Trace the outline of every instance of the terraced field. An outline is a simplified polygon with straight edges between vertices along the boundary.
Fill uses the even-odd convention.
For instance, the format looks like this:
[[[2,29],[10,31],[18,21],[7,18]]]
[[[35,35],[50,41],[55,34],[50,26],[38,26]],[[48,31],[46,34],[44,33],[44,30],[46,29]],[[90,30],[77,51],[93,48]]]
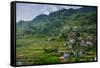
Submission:
[[[31,37],[33,36],[25,38],[17,39],[16,43],[17,41],[16,45],[17,43],[16,48],[16,61],[17,65],[29,65],[40,64],[44,64],[59,63],[64,63],[73,62],[88,61],[95,61],[96,53],[94,49],[92,52],[92,50],[89,52],[85,52],[82,56],[78,57],[76,57],[72,55],[69,57],[65,58],[63,62],[60,61],[59,58],[61,55],[61,53],[68,52],[69,52],[68,47],[63,45],[64,44],[64,40],[59,40],[61,41],[55,40],[50,40],[52,41],[45,40],[48,38],[44,38],[38,37],[40,38],[36,37]],[[56,50],[51,52],[52,51],[47,51],[44,49],[57,49],[57,52]]]

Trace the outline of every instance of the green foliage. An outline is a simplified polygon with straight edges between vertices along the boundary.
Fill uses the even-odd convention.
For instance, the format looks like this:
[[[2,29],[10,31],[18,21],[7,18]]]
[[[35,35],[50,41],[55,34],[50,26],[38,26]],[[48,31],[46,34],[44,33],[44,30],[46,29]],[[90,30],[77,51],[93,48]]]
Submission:
[[[53,12],[48,15],[44,15],[44,14],[37,16],[36,18],[31,21],[21,21],[17,23],[16,24],[16,61],[18,62],[22,62],[23,65],[38,64],[42,64],[59,63],[64,63],[59,61],[60,53],[61,55],[60,51],[71,52],[69,51],[68,50],[68,46],[64,47],[65,38],[67,38],[66,34],[67,35],[70,32],[75,32],[79,38],[80,37],[81,37],[86,40],[86,39],[88,35],[92,37],[93,37],[94,44],[93,47],[85,47],[87,46],[82,47],[84,52],[85,53],[81,56],[77,57],[72,53],[70,53],[70,57],[64,59],[64,62],[71,62],[88,61],[95,61],[94,58],[96,55],[96,21],[97,21],[96,18],[97,17],[96,13],[96,9],[94,6],[93,8],[87,7],[82,7],[84,8],[76,9],[62,9],[58,11]],[[80,49],[77,45],[76,49],[77,47],[76,51],[78,51]]]
[[[59,63],[59,59],[58,61],[57,57],[53,56],[42,55],[44,56],[37,57],[39,58],[35,60],[34,63],[35,64],[46,64],[55,63]]]
[[[59,50],[56,48],[47,48],[49,49],[45,48],[43,49],[45,53],[49,53],[56,52]]]
[[[34,19],[31,21],[21,21],[15,24],[17,24],[17,33],[18,37],[20,35],[35,34],[38,35],[42,34],[48,36],[52,36],[52,35],[54,36],[58,36],[60,32],[61,33],[62,32],[66,33],[71,31],[80,32],[87,32],[91,34],[91,33],[95,33],[96,27],[95,29],[96,25],[96,12],[94,6],[93,8],[87,7],[82,7],[84,8],[76,9],[64,9],[54,12],[50,13],[48,16],[44,14],[42,14],[38,16]]]

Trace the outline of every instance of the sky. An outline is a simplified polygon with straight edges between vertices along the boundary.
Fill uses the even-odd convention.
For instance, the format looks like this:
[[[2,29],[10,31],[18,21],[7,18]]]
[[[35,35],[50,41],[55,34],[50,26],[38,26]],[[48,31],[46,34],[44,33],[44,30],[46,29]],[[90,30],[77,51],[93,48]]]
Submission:
[[[45,14],[48,15],[52,12],[54,12],[64,8],[65,9],[71,9],[69,8],[78,9],[82,7],[80,6],[69,6],[57,5],[53,5],[41,4],[37,4],[23,3],[17,3],[16,6],[16,22],[21,21],[19,20],[27,21],[31,21],[32,20],[37,16],[41,14]]]

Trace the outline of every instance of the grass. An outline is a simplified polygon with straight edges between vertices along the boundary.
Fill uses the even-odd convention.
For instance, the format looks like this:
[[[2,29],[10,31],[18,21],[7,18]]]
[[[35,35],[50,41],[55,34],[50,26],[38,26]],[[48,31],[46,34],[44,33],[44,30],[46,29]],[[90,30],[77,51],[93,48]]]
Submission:
[[[62,62],[60,62],[59,59],[60,53],[56,52],[50,53],[45,53],[43,49],[45,48],[49,49],[50,48],[57,48],[59,52],[60,51],[67,51],[67,47],[65,47],[63,46],[64,42],[63,40],[59,41],[57,40],[49,41],[45,40],[48,38],[46,37],[38,37],[34,36],[36,37],[32,36],[28,36],[30,37],[27,37],[19,39],[16,40],[16,58],[17,62],[21,62],[23,66],[24,65],[39,64],[43,64],[58,63],[64,63]],[[83,61],[90,61],[88,59],[90,58],[87,56],[91,56],[91,55],[86,54],[82,55],[86,57],[81,57],[77,58],[73,57],[66,58],[64,62],[70,62]],[[94,57],[97,55],[95,53],[97,52],[93,51],[94,55],[93,54],[92,57]]]

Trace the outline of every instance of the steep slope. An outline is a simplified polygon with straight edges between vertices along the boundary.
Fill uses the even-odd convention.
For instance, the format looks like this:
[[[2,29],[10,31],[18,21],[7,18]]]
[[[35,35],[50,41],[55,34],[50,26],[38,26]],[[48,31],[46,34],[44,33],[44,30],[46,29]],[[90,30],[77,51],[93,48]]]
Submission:
[[[17,36],[22,35],[30,35],[30,34],[34,35],[35,34],[40,35],[53,36],[51,35],[55,36],[59,35],[61,33],[65,33],[69,31],[76,30],[76,31],[80,28],[74,29],[74,27],[82,27],[83,29],[83,25],[87,27],[88,26],[92,27],[92,26],[96,27],[96,8],[94,7],[82,7],[84,8],[76,9],[63,9],[53,12],[48,15],[42,14],[38,16],[34,19],[31,21],[21,21],[15,24],[17,24]]]

